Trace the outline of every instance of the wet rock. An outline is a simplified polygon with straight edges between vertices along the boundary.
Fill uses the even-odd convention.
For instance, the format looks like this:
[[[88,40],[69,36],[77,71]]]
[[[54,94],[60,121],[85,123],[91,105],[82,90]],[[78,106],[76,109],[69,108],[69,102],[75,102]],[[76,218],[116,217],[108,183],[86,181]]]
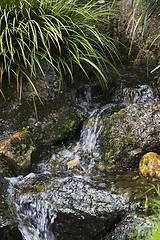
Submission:
[[[33,145],[30,139],[29,133],[26,131],[19,131],[21,132],[17,132],[6,139],[2,140],[1,139],[0,146],[0,171],[2,172],[2,176],[7,176],[11,172],[15,174],[21,174],[25,173],[29,169],[31,162],[31,156],[34,149]]]
[[[7,209],[1,209],[1,205],[0,207],[0,239],[3,240],[23,240],[22,236],[15,223],[13,219],[12,220],[12,216]]]
[[[120,164],[123,168],[132,167],[137,167],[140,159],[143,154],[149,151],[159,151],[160,141],[160,105],[159,101],[154,103],[138,104],[133,104],[127,107],[122,109],[118,112],[113,114],[108,120],[106,120],[104,131],[102,135],[101,144],[101,148],[104,154],[104,158],[107,163],[116,163]]]
[[[151,231],[154,227],[156,223],[156,218],[152,217],[147,217],[141,216],[134,214],[125,217],[121,222],[116,225],[115,224],[115,229],[110,232],[103,240],[112,240],[110,239],[117,240],[130,240],[137,239],[138,236],[138,239],[146,239],[151,233]]]
[[[67,239],[74,240],[82,239],[84,240],[91,239],[95,238],[100,239],[102,233],[106,231],[106,229],[110,229],[113,224],[121,217],[127,208],[128,204],[128,200],[127,196],[120,196],[103,191],[94,189],[89,183],[85,182],[81,179],[72,178],[74,179],[69,179],[62,184],[57,195],[57,199],[56,204],[59,210],[53,226],[54,231],[57,238],[63,240]],[[68,194],[71,197],[67,197]]]
[[[142,174],[142,175],[147,176],[153,177],[160,178],[160,155],[156,153],[152,152],[150,152],[144,155],[143,156],[140,161],[139,165],[139,169]]]
[[[66,138],[71,137],[78,127],[82,119],[79,117],[76,111],[73,106],[69,105],[71,106],[61,106],[60,108],[56,110],[52,110],[52,106],[48,107],[48,111],[41,113],[41,116],[39,116],[39,120],[37,123],[33,124],[30,125],[30,130],[32,133],[32,138],[36,145],[43,146],[53,145],[58,142],[61,141],[65,140]]]
[[[34,225],[38,227],[36,220],[50,225],[44,227],[52,230],[55,236],[60,240],[68,239],[73,240],[84,239],[82,240],[94,239],[113,226],[116,221],[122,217],[124,213],[128,210],[129,204],[129,199],[127,194],[120,195],[113,194],[110,192],[96,188],[90,181],[81,177],[70,177],[59,179],[50,179],[43,190],[39,193],[35,194],[33,188],[35,183],[34,179],[38,176],[31,174],[25,177],[27,178],[19,181],[15,184],[15,193],[16,199],[10,201],[15,201],[17,206],[17,213],[21,224],[25,224],[26,228],[29,226],[29,230],[33,230],[32,236],[35,236],[35,231],[41,231],[41,229],[34,229]],[[27,188],[25,187],[25,183],[32,185],[32,192],[27,192]],[[42,180],[42,175],[38,177]],[[34,218],[38,214],[38,219]],[[16,182],[14,178],[12,182]],[[23,222],[25,217],[25,222]]]
[[[14,173],[13,169],[10,168],[9,163],[6,162],[2,159],[0,159],[0,175],[3,177],[7,176],[7,177],[15,175],[14,174]]]
[[[32,140],[34,141],[35,145],[52,145],[68,137],[72,136],[72,133],[77,129],[79,125],[82,120],[75,108],[69,90],[64,89],[63,88],[64,92],[57,94],[55,98],[53,99],[43,100],[43,106],[40,102],[36,102],[37,112],[37,118],[31,100],[28,103],[23,101],[21,105],[16,99],[11,99],[3,103],[1,103],[0,107],[2,110],[0,114],[0,137],[3,139],[7,137],[15,132],[19,131],[23,128],[30,130]]]

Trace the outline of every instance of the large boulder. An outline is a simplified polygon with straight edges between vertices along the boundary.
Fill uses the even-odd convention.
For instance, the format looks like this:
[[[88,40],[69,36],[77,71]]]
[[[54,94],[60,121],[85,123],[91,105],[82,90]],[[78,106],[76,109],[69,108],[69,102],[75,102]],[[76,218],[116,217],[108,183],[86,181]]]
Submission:
[[[141,104],[133,104],[113,114],[110,118],[106,120],[104,130],[101,141],[101,148],[103,152],[104,158],[107,163],[117,163],[125,168],[130,167],[137,167],[140,159],[143,154],[150,151],[154,151],[159,152],[160,140],[160,102]]]
[[[118,218],[119,220],[129,208],[129,198],[127,194],[115,194],[102,189],[97,189],[93,182],[82,177],[68,177],[60,179],[57,178],[51,179],[47,173],[42,175],[36,175],[32,173],[24,178],[20,177],[16,179],[14,178],[9,181],[15,186],[10,188],[10,198],[11,202],[15,202],[19,222],[19,226],[25,237],[25,234],[31,234],[31,236],[43,236],[45,227],[47,235],[51,231],[60,240],[68,239],[73,240],[101,239],[103,233],[113,227]]]
[[[64,140],[69,137],[73,135],[82,120],[78,115],[73,105],[69,104],[68,107],[66,102],[66,105],[60,105],[53,109],[53,107],[49,106],[42,111],[39,116],[39,121],[34,124],[30,124],[29,128],[32,134],[32,138],[35,144],[39,146],[50,146],[56,144],[56,143]],[[53,104],[57,104],[55,101],[54,103],[50,103]]]
[[[37,102],[38,120],[35,115],[34,109],[31,109],[29,105],[25,101],[23,104],[19,104],[16,100],[12,99],[5,103],[0,105],[2,110],[0,116],[0,135],[3,139],[7,137],[13,133],[19,131],[23,128],[25,128],[31,132],[32,138],[35,144],[45,145],[52,145],[57,142],[64,139],[69,136],[70,136],[73,131],[77,129],[81,120],[75,108],[70,94],[66,92],[67,93],[60,93],[54,100],[50,99],[43,101],[43,105]]]

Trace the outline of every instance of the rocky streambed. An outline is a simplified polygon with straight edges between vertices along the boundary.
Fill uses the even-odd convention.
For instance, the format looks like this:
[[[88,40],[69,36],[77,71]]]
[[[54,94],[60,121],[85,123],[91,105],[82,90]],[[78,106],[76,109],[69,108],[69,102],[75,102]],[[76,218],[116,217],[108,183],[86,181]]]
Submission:
[[[1,101],[0,128],[1,139],[0,144],[0,169],[1,173],[0,182],[1,186],[0,229],[0,234],[3,240],[11,239],[40,240],[66,239],[71,240],[80,240],[135,239],[138,231],[144,239],[157,222],[155,216],[148,213],[145,207],[146,194],[151,185],[159,183],[159,179],[153,173],[152,177],[143,176],[139,171],[138,167],[141,157],[148,152],[154,152],[159,154],[160,136],[160,98],[158,86],[154,87],[145,82],[134,73],[134,77],[138,79],[132,87],[128,84],[121,85],[113,85],[103,93],[95,83],[82,85],[71,90],[65,87],[58,96],[54,90],[55,86],[41,86],[41,90],[46,97],[43,101],[44,106],[38,104],[38,121],[35,117],[35,113],[28,103],[20,104],[11,98],[7,101]],[[124,82],[127,82],[126,75],[123,75]],[[128,72],[128,78],[132,76]]]

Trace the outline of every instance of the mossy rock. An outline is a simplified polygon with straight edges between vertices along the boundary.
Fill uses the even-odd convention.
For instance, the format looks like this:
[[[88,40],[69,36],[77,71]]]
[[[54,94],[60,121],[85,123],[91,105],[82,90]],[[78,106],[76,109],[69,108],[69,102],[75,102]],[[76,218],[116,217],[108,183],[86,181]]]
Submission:
[[[148,239],[148,237],[151,233],[151,232],[155,227],[156,223],[155,216],[144,216],[141,214],[137,213],[131,214],[129,214],[123,218],[120,222],[116,224],[115,228],[108,234],[104,237],[104,240],[110,240],[112,239],[117,240],[121,239],[122,240],[132,240],[139,239],[143,240]]]
[[[78,127],[81,121],[80,117],[76,114],[76,111],[70,107],[64,107],[55,112],[56,111],[52,112],[51,113],[36,124],[31,131],[32,133],[32,138],[34,142],[38,145],[49,146],[56,144],[56,143],[64,140],[72,135]]]
[[[139,104],[133,104],[127,107],[112,115],[109,120],[106,120],[103,134],[102,134],[100,146],[103,153],[104,161],[109,164],[112,163],[117,163],[122,166],[122,168],[134,167],[138,167],[140,157],[146,152],[153,151],[158,151],[160,143],[160,108],[160,102],[153,103]]]

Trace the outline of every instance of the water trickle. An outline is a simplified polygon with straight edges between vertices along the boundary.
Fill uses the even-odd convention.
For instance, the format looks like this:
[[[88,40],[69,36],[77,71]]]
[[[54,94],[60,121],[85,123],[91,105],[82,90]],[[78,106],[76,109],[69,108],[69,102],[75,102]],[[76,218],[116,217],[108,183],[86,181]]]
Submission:
[[[97,143],[98,138],[103,129],[102,120],[101,116],[104,110],[103,108],[100,112],[98,110],[94,110],[90,116],[88,121],[85,123],[81,132],[80,141],[80,143],[82,147],[83,151],[85,151],[92,152],[95,147]]]
[[[16,178],[9,178],[9,187],[8,191],[9,195],[9,200],[14,203],[15,215],[20,230],[24,239],[25,240],[55,240],[56,238],[53,232],[52,226],[57,216],[55,212],[49,210],[52,202],[57,201],[56,196],[57,193],[52,187],[47,189],[48,185],[46,185],[48,180],[49,184],[54,181],[56,176],[64,178],[65,177],[78,175],[76,171],[73,175],[69,175],[75,168],[78,172],[83,179],[91,176],[92,170],[96,163],[96,161],[100,161],[101,156],[98,141],[103,129],[103,117],[105,114],[105,118],[109,117],[118,104],[125,106],[134,103],[141,103],[149,101],[156,101],[160,98],[155,95],[152,89],[148,85],[143,85],[136,88],[126,88],[116,91],[113,97],[114,104],[108,104],[104,107],[98,108],[89,113],[87,109],[91,106],[92,98],[91,88],[88,89],[82,97],[77,100],[79,105],[89,117],[84,123],[81,132],[79,140],[75,143],[72,143],[68,146],[63,146],[52,154],[52,157],[46,161],[39,163],[35,173],[31,173],[24,177],[20,176]],[[79,181],[78,186],[82,185],[82,189],[77,189],[73,194],[77,195],[83,193],[82,196],[86,195],[82,192],[84,189],[83,184]],[[115,187],[114,183],[109,180],[105,180],[105,182],[110,181],[106,184],[111,184],[111,191],[115,192]],[[65,188],[60,191],[62,196],[66,190]],[[67,201],[64,197],[64,204],[69,200],[69,196]],[[76,181],[71,184],[74,185]],[[66,183],[66,189],[68,186]],[[69,189],[67,193],[68,194],[70,189]],[[132,182],[131,178],[130,182]],[[105,184],[104,188],[106,188]]]
[[[93,110],[89,115],[88,119],[84,122],[79,139],[76,143],[72,143],[68,146],[62,146],[57,152],[53,153],[51,158],[46,161],[39,163],[39,168],[37,168],[36,173],[31,173],[25,177],[20,176],[16,178],[9,178],[10,187],[8,189],[10,201],[14,203],[17,221],[24,240],[55,240],[56,238],[54,235],[52,227],[57,214],[54,211],[50,212],[51,201],[55,198],[53,189],[49,189],[45,191],[45,185],[47,182],[51,183],[56,176],[65,178],[71,174],[75,169],[79,171],[75,173],[84,177],[91,176],[96,161],[100,161],[101,155],[99,149],[99,145],[98,141],[103,129],[103,119],[105,114],[105,118],[109,117],[112,112],[117,108],[117,104],[106,104],[105,106]],[[117,92],[114,97],[115,102],[118,102],[127,104],[131,103],[131,98],[135,102],[144,102],[153,99],[153,94],[152,89],[145,85],[135,90],[123,89],[122,92]],[[114,192],[114,183],[111,189]],[[89,102],[90,97],[86,100]],[[51,194],[51,197],[48,195]]]

